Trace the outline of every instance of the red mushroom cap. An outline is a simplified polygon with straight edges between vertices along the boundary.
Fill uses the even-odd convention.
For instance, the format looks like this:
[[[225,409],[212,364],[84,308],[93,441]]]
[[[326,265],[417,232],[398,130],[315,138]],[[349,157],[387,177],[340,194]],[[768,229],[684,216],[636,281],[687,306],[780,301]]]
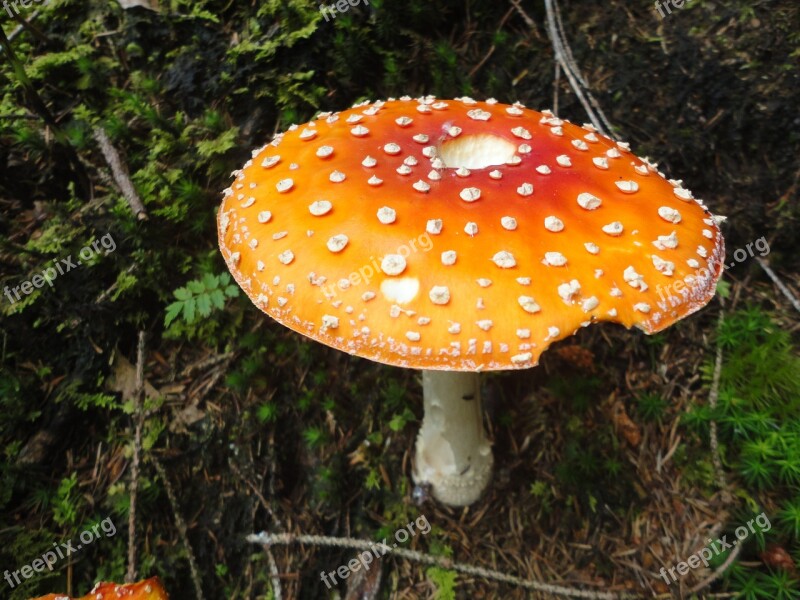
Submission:
[[[88,595],[73,599],[62,594],[49,594],[32,600],[123,600],[169,600],[168,596],[162,586],[158,577],[154,577],[137,583],[127,584],[118,584],[106,582],[98,583]]]
[[[294,126],[255,152],[227,190],[218,214],[219,247],[235,279],[259,308],[291,329],[339,350],[400,367],[473,371],[531,367],[549,344],[594,321],[613,321],[654,333],[704,306],[713,296],[725,250],[717,219],[677,181],[667,180],[654,164],[632,155],[627,145],[598,134],[590,125],[576,126],[551,114],[522,107],[469,99],[441,100],[430,97],[361,104],[341,113],[324,113],[305,125]]]

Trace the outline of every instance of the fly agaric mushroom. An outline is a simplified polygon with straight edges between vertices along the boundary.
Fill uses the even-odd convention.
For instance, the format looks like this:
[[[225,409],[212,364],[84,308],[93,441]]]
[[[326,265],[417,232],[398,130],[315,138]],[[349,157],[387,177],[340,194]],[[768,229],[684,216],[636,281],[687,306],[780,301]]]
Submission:
[[[590,125],[579,126],[518,104],[406,97],[358,105],[341,113],[323,113],[307,124],[294,126],[254,153],[225,194],[218,215],[219,247],[234,278],[259,308],[285,326],[336,349],[390,365],[423,370],[424,418],[416,445],[414,479],[430,485],[435,498],[455,507],[475,502],[489,481],[493,459],[482,423],[478,372],[533,367],[547,346],[596,321],[612,321],[653,334],[704,306],[712,298],[724,251],[717,218],[678,181],[667,180],[654,163],[633,156],[627,144],[602,136]]]
[[[169,600],[168,596],[162,586],[158,577],[154,577],[134,584],[119,584],[104,582],[99,583],[85,596],[72,598],[62,594],[49,594],[32,600],[116,600],[120,599],[129,600]]]

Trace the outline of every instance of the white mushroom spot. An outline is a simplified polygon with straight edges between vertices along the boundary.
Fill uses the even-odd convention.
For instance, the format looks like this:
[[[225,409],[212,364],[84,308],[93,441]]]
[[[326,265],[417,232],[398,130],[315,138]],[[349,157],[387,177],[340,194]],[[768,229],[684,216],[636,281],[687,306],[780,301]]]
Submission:
[[[517,229],[517,220],[513,217],[507,216],[503,216],[505,217],[501,217],[501,226],[507,230],[512,231]]]
[[[544,261],[546,265],[559,267],[563,266],[568,262],[565,256],[559,252],[546,252]]]
[[[405,116],[402,116],[395,119],[395,123],[399,126],[402,127],[406,127],[410,125],[413,121],[413,119],[409,117]]]
[[[590,193],[586,192],[581,192],[577,197],[577,203],[583,208],[587,210],[594,210],[601,206],[602,202],[599,198]]]
[[[446,166],[442,159],[440,157],[436,156],[437,157],[432,158],[431,163],[430,162],[432,168],[437,169],[442,169]]]
[[[276,188],[279,193],[284,193],[290,190],[294,185],[294,181],[290,178],[286,178],[277,182]]]
[[[362,301],[366,302],[370,301],[376,297],[375,293],[371,291],[368,291],[363,293],[361,297]]]
[[[536,170],[539,174],[546,175],[550,174],[552,172],[548,165],[540,165],[536,167]]]
[[[700,267],[700,262],[693,258],[689,258],[686,262],[690,268],[696,269]]]
[[[419,180],[411,186],[417,191],[423,193],[427,193],[430,189],[431,186],[426,182],[422,180]]]
[[[299,135],[300,140],[310,140],[316,137],[317,133],[316,129],[308,128],[304,128]]]
[[[433,181],[437,181],[441,180],[442,176],[441,175],[438,171],[434,169],[429,172],[427,176],[428,178],[429,179]]]
[[[241,204],[241,208],[248,208],[254,204],[255,202],[255,198],[253,197],[249,197]]]
[[[312,202],[309,206],[309,212],[314,216],[322,216],[328,213],[332,210],[332,202],[325,200],[319,200]]]
[[[399,166],[396,170],[397,173],[401,175],[407,175],[412,173],[412,169],[407,165],[404,164]]]
[[[381,283],[380,288],[381,292],[386,300],[398,304],[406,304],[412,301],[418,296],[420,287],[419,280],[414,277],[401,277],[396,279],[386,279]],[[391,313],[391,316],[398,317],[401,310],[399,306],[393,306],[392,311],[398,314]],[[410,311],[406,314],[413,315]]]
[[[237,265],[241,258],[241,254],[238,252],[232,252],[229,258],[229,262],[234,265]]]
[[[449,106],[448,102],[440,101],[432,104],[432,108],[436,110],[443,110]]]
[[[388,143],[384,145],[383,149],[386,154],[392,155],[396,155],[401,152],[401,148],[398,144],[391,142],[393,143]]]
[[[560,334],[560,330],[559,328],[554,326],[550,326],[549,328],[548,326],[548,335],[546,339],[552,339],[558,337]]]
[[[560,126],[554,126],[550,128],[551,133],[554,135],[559,136],[563,136],[563,128]]]
[[[492,285],[492,280],[485,278],[480,278],[476,280],[479,286],[486,288]]]
[[[595,134],[594,132],[590,132],[590,133],[584,136],[584,139],[592,143],[596,143],[600,140],[599,139]]]
[[[459,334],[461,331],[461,326],[460,324],[455,322],[451,322],[451,323],[448,327],[448,333],[455,334]]]
[[[581,151],[588,151],[588,146],[583,140],[577,139],[575,139],[571,141],[572,145],[577,149]]]
[[[519,116],[523,114],[522,110],[516,106],[510,106],[505,109],[507,113],[508,114],[514,116]]]
[[[499,267],[504,269],[511,268],[516,266],[516,261],[514,257],[510,252],[504,251],[499,251],[493,256],[492,261]]]
[[[597,297],[591,296],[583,301],[582,308],[584,312],[589,312],[595,309],[599,305],[599,301]]]
[[[323,332],[328,329],[337,329],[339,326],[339,321],[338,317],[330,315],[322,315],[322,324],[321,328]]]
[[[435,286],[430,289],[429,296],[430,300],[435,304],[439,305],[443,305],[447,304],[450,300],[450,292],[448,286]]]
[[[457,168],[455,172],[457,176],[462,177],[467,177],[471,174],[470,170],[463,166]],[[441,168],[441,167],[437,165],[437,168]]]
[[[442,263],[446,266],[450,266],[456,263],[457,257],[457,252],[450,250],[442,253],[441,258]]]
[[[447,131],[448,135],[452,137],[457,137],[462,131],[463,130],[459,127],[455,126],[451,126]]]
[[[608,160],[604,157],[594,157],[592,160],[593,164],[598,168],[604,170],[609,170]]]
[[[408,166],[415,166],[418,164],[418,160],[412,155],[408,155],[404,160],[403,163]]]
[[[260,273],[261,272],[265,269],[265,264],[263,261],[259,260],[257,262],[257,269]]]
[[[285,265],[289,265],[294,259],[294,253],[290,250],[286,250],[278,255],[278,259],[281,263]]]
[[[659,216],[666,221],[675,224],[681,222],[681,217],[680,213],[676,210],[672,208],[665,206],[661,206],[658,210]]]
[[[570,157],[567,155],[562,154],[556,157],[556,161],[559,166],[564,167],[571,167],[572,165]]]
[[[480,188],[474,187],[463,188],[459,195],[460,198],[466,202],[473,202],[477,200],[481,197],[481,193]]]
[[[580,292],[581,286],[578,280],[574,279],[569,282],[561,284],[557,288],[559,296],[567,303],[571,301],[573,297]]]
[[[643,176],[649,176],[649,171],[646,165],[634,165],[634,169],[637,174]]]
[[[468,235],[473,236],[477,234],[478,232],[478,226],[476,223],[472,222],[468,222],[465,226],[464,230]]]
[[[532,279],[529,277],[519,277],[515,279],[517,283],[524,286],[529,286],[531,283]]]
[[[511,357],[511,362],[515,364],[524,364],[529,362],[532,360],[533,356],[531,352],[527,352],[523,353],[517,354]]]
[[[697,250],[697,254],[702,257],[707,259],[707,252],[706,248],[702,246],[698,246]]]
[[[327,243],[327,247],[331,252],[336,253],[340,252],[348,245],[349,239],[346,235],[342,234],[337,234],[328,239]]]
[[[622,234],[624,229],[622,223],[617,221],[605,225],[602,227],[602,231],[607,234],[611,236],[618,236]]]
[[[622,297],[623,295],[622,291],[617,287],[613,286],[610,291],[610,295],[613,297]]]
[[[674,273],[675,265],[673,262],[665,260],[660,257],[656,255],[652,255],[652,259],[655,269],[667,276],[672,276]]]
[[[429,139],[429,136],[425,134],[415,134],[412,139],[416,142],[422,144],[428,143]]]
[[[429,219],[426,224],[426,232],[431,233],[429,234],[437,235],[441,233],[443,226],[443,221],[440,219]]]
[[[276,165],[280,160],[281,158],[278,154],[273,156],[267,157],[262,161],[261,166],[265,168],[270,168]]]
[[[427,105],[423,104],[421,104],[416,107],[417,111],[421,113],[426,114],[432,112],[431,108]]]
[[[386,254],[381,261],[381,268],[384,273],[391,276],[396,276],[401,274],[406,268],[407,263],[404,257],[398,254]]]
[[[362,125],[357,125],[350,130],[350,131],[353,136],[358,137],[364,137],[369,134],[369,129]]]
[[[390,224],[395,222],[396,218],[396,211],[389,207],[384,206],[380,208],[377,212],[377,217],[379,221],[383,224]]]
[[[351,114],[346,120],[347,123],[351,124],[355,124],[360,122],[364,119],[362,115],[355,114]]]
[[[492,117],[490,112],[479,109],[473,109],[467,112],[467,116],[471,119],[479,121],[487,121]]]
[[[420,340],[421,336],[419,332],[412,331],[408,331],[407,333],[406,331],[406,338],[410,341],[414,342],[418,342]]]
[[[513,166],[519,165],[521,162],[521,157],[515,154],[510,158],[506,161],[506,165]]]
[[[607,314],[612,317],[617,317],[618,313],[616,308],[613,308],[609,310],[608,309]]]
[[[526,129],[522,127],[516,127],[511,129],[511,133],[516,137],[527,140],[533,139],[531,133]]]
[[[376,159],[368,155],[367,155],[361,163],[363,167],[370,168],[375,167],[377,163]]]
[[[675,187],[673,190],[675,196],[682,200],[687,201],[691,200],[693,197],[692,193],[687,189],[680,187]]]
[[[526,328],[520,328],[516,330],[516,335],[521,339],[529,339],[531,335],[531,333],[530,329]]]
[[[616,148],[612,148],[606,151],[606,156],[613,159],[620,158],[621,154]]]
[[[523,143],[518,146],[517,151],[521,154],[528,154],[532,151],[532,147],[528,144],[527,143]]]
[[[648,303],[642,302],[638,303],[636,303],[633,308],[637,311],[641,312],[645,314],[649,313],[651,311],[651,307]]]
[[[653,241],[653,245],[660,250],[671,249],[675,249],[678,245],[678,240],[676,232],[672,231],[669,235],[665,236],[658,236],[657,240]]]
[[[645,283],[642,275],[638,274],[635,270],[633,266],[629,266],[624,270],[623,275],[624,279],[630,286],[643,292],[647,290],[648,288],[647,284]]]
[[[430,158],[432,158],[436,156],[437,152],[437,148],[434,146],[426,146],[426,147],[422,149],[422,153],[425,157]]]
[[[272,239],[275,241],[282,239],[288,235],[288,231],[279,231],[281,232],[277,232],[272,235]],[[252,243],[251,241],[251,247],[255,247]],[[253,239],[252,241],[254,242],[257,240]]]
[[[638,184],[634,181],[630,180],[618,180],[620,181],[615,181],[615,185],[619,188],[618,189],[624,193],[631,194],[637,192],[639,188]]]
[[[585,249],[591,254],[595,255],[599,253],[600,249],[598,245],[592,242],[585,242],[584,245]]]
[[[272,216],[271,211],[260,211],[257,217],[258,222],[263,224],[268,222],[271,220]]]
[[[517,193],[521,196],[526,197],[532,195],[534,191],[534,187],[531,183],[525,182],[516,189]]]
[[[477,326],[481,329],[485,331],[489,331],[492,327],[493,325],[493,321],[491,320],[485,319],[487,320],[480,320],[476,322]]]
[[[329,177],[330,181],[334,183],[339,183],[345,180],[346,176],[342,171],[334,170]]]
[[[316,156],[321,157],[319,158],[324,158],[328,157],[332,155],[334,151],[333,147],[326,145],[322,145],[324,146],[319,147],[316,152]]]
[[[712,231],[711,231],[707,229],[703,229],[702,231],[702,235],[708,239],[713,239],[714,235],[713,235]]]
[[[490,172],[489,175],[490,178],[497,180],[501,179],[503,175],[501,171],[500,171],[496,169]]]
[[[563,231],[564,227],[564,223],[558,218],[554,216],[549,216],[544,219],[544,226],[548,231],[556,233]]]
[[[378,186],[382,184],[383,180],[374,175],[367,180],[368,185],[373,186]]]

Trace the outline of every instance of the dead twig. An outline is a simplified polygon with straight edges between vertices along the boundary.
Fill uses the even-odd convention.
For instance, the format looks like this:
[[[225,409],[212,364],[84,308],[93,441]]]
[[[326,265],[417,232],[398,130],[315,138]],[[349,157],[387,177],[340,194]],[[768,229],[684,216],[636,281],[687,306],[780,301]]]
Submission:
[[[797,311],[800,312],[800,301],[784,283],[780,279],[774,271],[770,267],[766,260],[759,257],[755,257],[758,263],[769,277]]]
[[[144,419],[143,414],[144,379],[145,345],[145,332],[140,330],[138,338],[136,376],[136,388],[133,400],[134,404],[133,411],[134,426],[133,447],[133,454],[131,468],[130,503],[128,530],[128,562],[125,580],[128,584],[136,581],[136,539],[135,535],[136,513],[141,447],[141,439]]]
[[[588,591],[529,580],[493,570],[457,562],[445,557],[433,556],[416,551],[382,545],[371,541],[348,538],[286,533],[276,534],[262,533],[247,535],[247,541],[267,548],[272,545],[304,544],[355,549],[371,552],[376,551],[382,555],[393,555],[417,562],[456,571],[464,574],[493,580],[528,589],[560,596],[596,600],[620,600],[641,598],[639,594]]]
[[[171,484],[164,468],[161,464],[154,456],[150,456],[150,459],[164,485],[180,537],[186,551],[190,569],[191,577],[195,590],[197,600],[204,600],[200,575],[195,556],[188,539],[186,525],[179,508],[178,502]]]
[[[96,127],[93,132],[93,136],[98,143],[105,159],[112,171],[114,179],[128,203],[131,209],[138,220],[148,220],[148,215],[144,206],[129,177],[127,170],[122,163],[119,154],[112,144],[105,131],[100,127]]]

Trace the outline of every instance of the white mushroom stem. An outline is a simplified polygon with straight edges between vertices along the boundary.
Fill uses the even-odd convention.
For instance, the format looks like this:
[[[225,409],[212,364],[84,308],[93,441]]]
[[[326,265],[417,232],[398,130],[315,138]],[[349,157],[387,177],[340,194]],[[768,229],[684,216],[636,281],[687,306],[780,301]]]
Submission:
[[[417,484],[429,484],[433,495],[438,501],[451,506],[465,506],[473,503],[480,497],[491,477],[493,461],[491,446],[484,432],[481,404],[479,375],[475,373],[451,371],[427,371],[423,372],[424,412],[423,422],[417,440],[413,478]]]

